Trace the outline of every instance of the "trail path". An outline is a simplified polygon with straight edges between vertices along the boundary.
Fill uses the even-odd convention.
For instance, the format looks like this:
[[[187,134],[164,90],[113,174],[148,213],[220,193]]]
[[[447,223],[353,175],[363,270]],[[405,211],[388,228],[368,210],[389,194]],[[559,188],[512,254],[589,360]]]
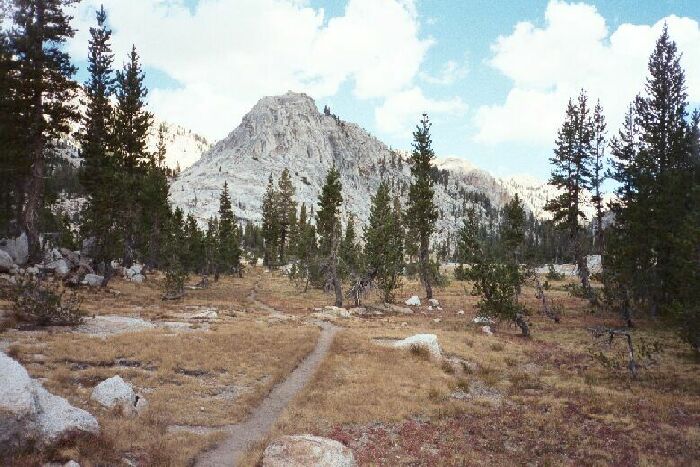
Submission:
[[[284,381],[275,386],[259,406],[255,408],[248,418],[240,423],[223,427],[222,431],[227,433],[227,437],[213,450],[201,454],[197,460],[196,465],[204,467],[235,466],[251,445],[263,439],[269,432],[275,422],[292,399],[309,381],[322,362],[330,347],[338,328],[329,323],[323,322],[317,322],[322,330],[314,350],[310,353]],[[278,314],[285,315],[280,311],[272,308],[256,299],[256,291],[258,283],[248,297],[257,307],[274,315]]]

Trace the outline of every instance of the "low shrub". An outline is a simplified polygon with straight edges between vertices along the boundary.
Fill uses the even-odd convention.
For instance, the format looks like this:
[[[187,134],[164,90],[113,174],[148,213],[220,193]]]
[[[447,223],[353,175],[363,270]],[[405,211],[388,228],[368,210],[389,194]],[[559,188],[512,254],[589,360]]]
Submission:
[[[30,276],[18,277],[15,286],[11,289],[14,318],[20,322],[26,322],[41,326],[70,326],[82,323],[85,313],[80,309],[82,301],[74,290],[68,291],[59,284]]]

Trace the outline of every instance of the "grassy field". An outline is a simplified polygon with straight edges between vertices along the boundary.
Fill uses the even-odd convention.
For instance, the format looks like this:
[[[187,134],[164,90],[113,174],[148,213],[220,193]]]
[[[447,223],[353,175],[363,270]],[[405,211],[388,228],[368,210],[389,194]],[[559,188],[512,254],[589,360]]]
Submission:
[[[539,313],[533,288],[525,287],[520,298],[530,311],[531,339],[520,338],[516,327],[498,322],[494,335],[486,335],[473,321],[477,299],[467,283],[455,281],[435,292],[443,310],[414,307],[414,313],[334,320],[342,329],[318,372],[277,421],[269,440],[281,434],[311,433],[336,439],[351,447],[361,465],[454,465],[533,464],[696,465],[700,456],[700,368],[687,349],[662,323],[639,321],[634,332],[635,343],[661,341],[664,349],[645,365],[634,380],[623,366],[626,346],[616,340],[611,348],[602,347],[586,328],[598,325],[619,326],[618,318],[590,308],[585,301],[568,296],[564,281],[554,282],[547,295],[563,310],[558,325]],[[89,314],[135,316],[157,323],[187,320],[188,313],[201,308],[217,309],[219,317],[180,331],[166,327],[106,336],[93,336],[61,330],[4,331],[0,338],[9,343],[8,351],[50,390],[97,415],[103,429],[99,440],[79,440],[45,455],[29,454],[16,462],[77,459],[82,465],[115,464],[126,458],[143,465],[188,465],[200,450],[218,441],[218,435],[171,431],[169,427],[184,425],[219,426],[239,421],[314,348],[319,331],[310,318],[315,308],[332,303],[332,297],[312,288],[306,294],[281,274],[254,268],[244,279],[225,278],[205,290],[189,291],[183,301],[162,303],[156,279],[141,285],[115,281],[108,292],[83,292]],[[94,384],[118,373],[141,391],[151,404],[142,416],[131,418],[99,408],[88,399]],[[393,349],[381,344],[384,340],[405,337],[418,333],[436,333],[446,359],[441,362],[430,359],[424,352]],[[396,296],[402,301],[422,291],[416,282],[406,280]],[[261,442],[246,455],[245,465],[257,465],[265,445]],[[270,307],[291,315],[291,319],[272,319]],[[378,303],[378,297],[370,296],[368,303]],[[599,352],[610,360],[604,365]]]

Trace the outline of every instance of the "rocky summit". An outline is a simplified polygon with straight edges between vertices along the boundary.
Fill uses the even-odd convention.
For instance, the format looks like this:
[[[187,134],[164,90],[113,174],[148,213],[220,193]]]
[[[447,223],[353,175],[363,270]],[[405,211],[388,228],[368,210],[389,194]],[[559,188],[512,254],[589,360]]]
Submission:
[[[217,213],[220,193],[226,181],[229,185],[236,215],[243,220],[260,221],[263,194],[271,174],[276,181],[284,169],[289,169],[296,191],[297,202],[315,207],[325,176],[333,165],[340,171],[343,188],[345,218],[350,212],[363,224],[368,220],[370,201],[382,179],[388,180],[405,201],[410,183],[410,172],[407,153],[392,149],[356,124],[344,121],[330,112],[320,112],[314,100],[306,94],[289,92],[281,96],[262,98],[243,119],[237,128],[203,155],[196,163],[184,171],[171,187],[171,200],[186,212],[192,212],[202,223]],[[439,236],[459,228],[465,205],[474,204],[474,200],[497,207],[510,199],[510,193],[499,180],[460,159],[437,160],[436,183],[436,199],[442,213],[436,229]]]

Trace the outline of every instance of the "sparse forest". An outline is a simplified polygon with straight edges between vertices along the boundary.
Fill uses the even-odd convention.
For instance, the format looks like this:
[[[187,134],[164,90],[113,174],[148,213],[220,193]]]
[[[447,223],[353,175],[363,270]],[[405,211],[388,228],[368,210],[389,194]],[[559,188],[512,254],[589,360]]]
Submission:
[[[275,119],[245,120],[228,138],[265,133],[225,164],[226,140],[204,154],[219,166],[215,174],[196,174],[207,187],[191,205],[175,202],[170,189],[181,179],[181,170],[166,167],[167,126],[155,125],[138,42],[125,57],[115,54],[109,11],[101,5],[88,32],[86,81],[80,83],[66,42],[75,36],[71,14],[75,0],[0,0],[0,387],[0,457],[13,465],[77,462],[86,465],[298,465],[278,453],[327,451],[337,465],[433,465],[520,464],[691,465],[698,460],[700,329],[700,109],[691,109],[681,51],[665,26],[650,52],[644,85],[630,103],[621,128],[611,128],[604,102],[584,88],[569,98],[552,146],[549,183],[553,194],[538,213],[524,195],[469,182],[466,174],[438,165],[434,140],[439,123],[423,112],[413,129],[411,153],[352,154],[358,148],[387,148],[375,139],[353,146],[361,127],[342,121],[327,105],[306,115],[298,101],[282,113],[298,119],[290,131],[296,137],[308,125],[326,137],[327,154],[315,152],[310,142],[296,155],[277,132],[256,127]],[[245,190],[226,177],[249,159],[269,163],[254,189]],[[323,168],[322,180],[289,168],[294,157]],[[366,198],[358,199],[363,182],[372,188]],[[356,176],[346,175],[364,157]]]

